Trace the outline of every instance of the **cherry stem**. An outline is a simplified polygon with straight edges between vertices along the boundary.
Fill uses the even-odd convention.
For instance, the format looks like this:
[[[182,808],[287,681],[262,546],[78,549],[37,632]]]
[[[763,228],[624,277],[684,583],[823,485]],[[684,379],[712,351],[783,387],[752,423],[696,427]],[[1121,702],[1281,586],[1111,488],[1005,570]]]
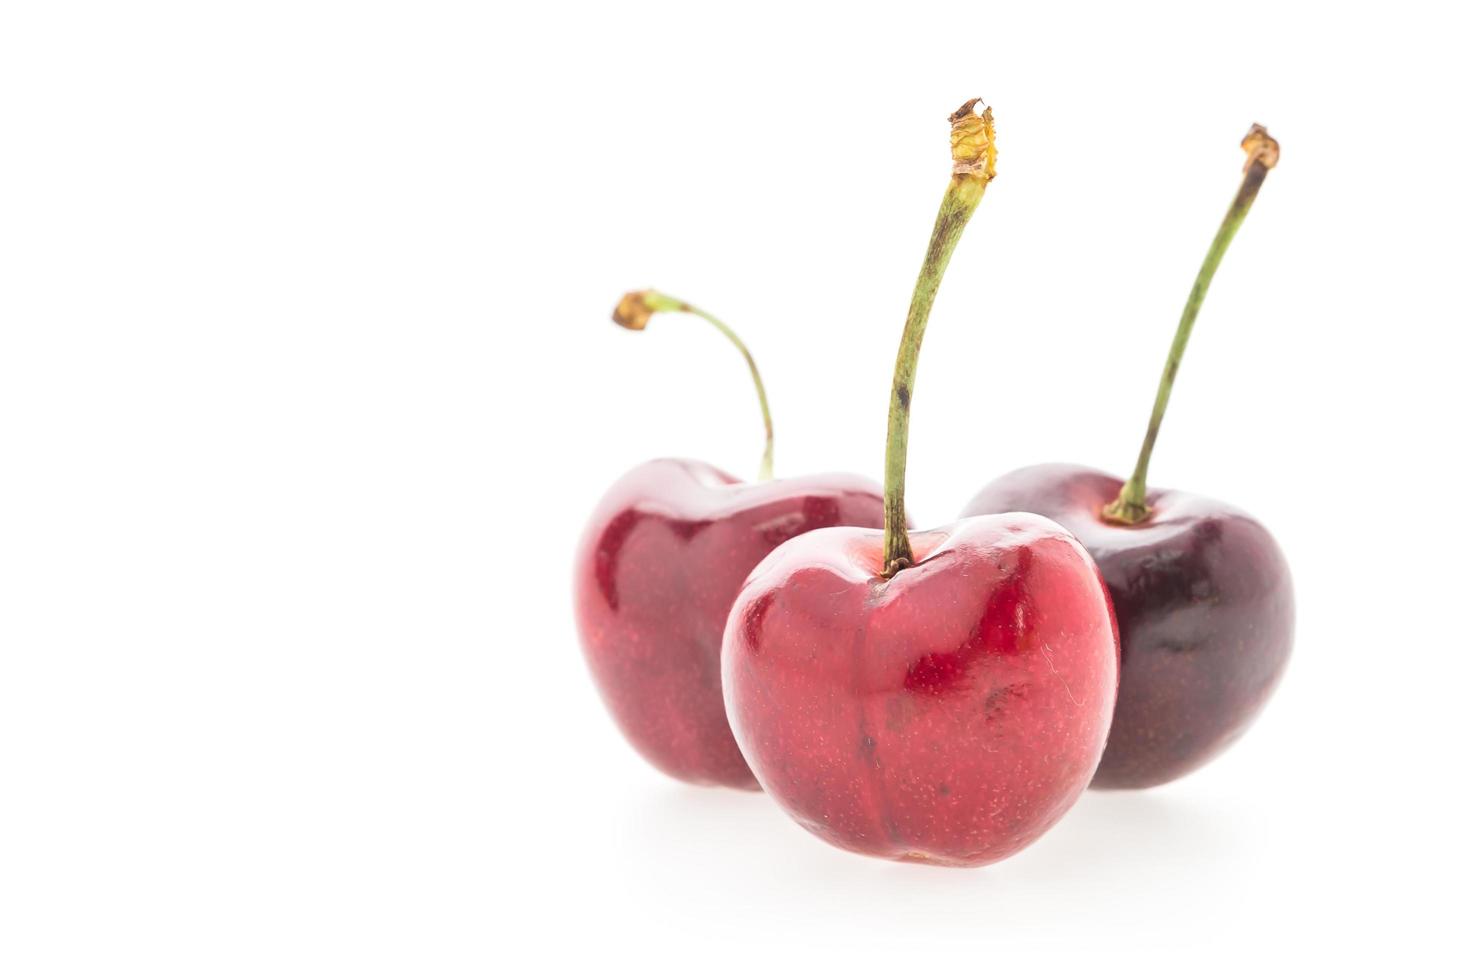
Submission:
[[[769,480],[773,474],[773,427],[765,388],[757,366],[749,350],[732,329],[713,315],[691,304],[651,289],[627,293],[619,302],[612,316],[614,322],[628,329],[642,331],[654,312],[685,312],[701,318],[719,330],[739,351],[747,364],[758,396],[765,434],[765,441],[758,479]]]
[[[1151,513],[1146,501],[1146,479],[1153,449],[1171,394],[1173,385],[1196,319],[1217,268],[1235,235],[1249,212],[1266,177],[1279,158],[1279,145],[1261,125],[1255,124],[1240,144],[1247,154],[1242,183],[1214,238],[1195,280],[1182,314],[1162,374],[1145,437],[1132,475],[1124,484],[1115,500],[1103,508],[1102,516],[1110,522],[1129,525],[1145,521]]]
[[[978,99],[968,101],[950,116],[953,173],[941,203],[921,270],[916,281],[896,361],[888,418],[885,471],[884,578],[889,578],[913,564],[913,553],[908,534],[904,499],[910,407],[919,352],[932,305],[953,252],[995,172],[994,126],[990,108],[978,115],[973,112]]]

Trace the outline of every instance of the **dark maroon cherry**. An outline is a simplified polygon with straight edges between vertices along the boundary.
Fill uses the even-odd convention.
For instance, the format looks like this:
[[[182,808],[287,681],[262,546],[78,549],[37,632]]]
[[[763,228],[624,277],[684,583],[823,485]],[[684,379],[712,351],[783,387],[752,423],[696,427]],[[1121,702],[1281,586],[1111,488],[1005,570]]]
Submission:
[[[1259,521],[1228,505],[1178,491],[1146,489],[1147,467],[1177,371],[1197,313],[1217,266],[1279,153],[1276,142],[1257,125],[1241,144],[1248,154],[1243,183],[1212,245],[1189,298],[1168,358],[1136,470],[1127,482],[1095,470],[1063,464],[1029,467],[1002,477],[983,489],[964,510],[965,516],[1023,510],[1051,518],[1077,536],[1097,562],[1110,591],[1120,630],[1122,666],[1117,704],[1107,746],[1092,786],[1106,788],[1143,788],[1171,781],[1201,766],[1242,735],[1282,676],[1292,644],[1294,609],[1290,575],[1282,551]]]
[[[1247,728],[1282,675],[1292,643],[1293,603],[1290,577],[1283,554],[1263,525],[1234,507],[1190,494],[1153,488],[1147,495],[1150,517],[1128,526],[1101,517],[1124,485],[1120,478],[1082,467],[1054,463],[1017,470],[989,484],[964,510],[965,515],[1026,511],[1048,517],[1072,532],[1095,559],[1111,594],[1119,628],[1123,659],[1118,700],[1106,749],[1092,784],[1096,787],[1141,788],[1177,779],[1215,756]]]

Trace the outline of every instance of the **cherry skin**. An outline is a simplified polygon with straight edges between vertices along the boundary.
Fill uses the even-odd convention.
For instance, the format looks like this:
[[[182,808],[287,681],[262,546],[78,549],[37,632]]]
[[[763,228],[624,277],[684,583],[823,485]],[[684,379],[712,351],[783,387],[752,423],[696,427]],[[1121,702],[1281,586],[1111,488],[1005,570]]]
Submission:
[[[1022,849],[1054,824],[1085,789],[1101,756],[1116,695],[1118,656],[1112,611],[1096,567],[1080,544],[1057,524],[1031,514],[1005,514],[911,535],[914,564],[885,579],[883,533],[846,527],[815,531],[778,546],[753,572],[732,609],[724,640],[723,665],[726,706],[736,739],[764,789],[800,824],[831,844],[873,856],[954,866],[986,865]]]
[[[1109,522],[1101,510],[1118,497],[1123,480],[1079,465],[1053,464],[1020,469],[989,484],[964,508],[966,516],[1024,510],[1049,517],[1073,533],[1095,559],[1110,591],[1120,630],[1122,665],[1118,702],[1107,747],[1092,785],[1101,788],[1145,788],[1172,781],[1200,767],[1238,738],[1257,715],[1284,672],[1292,642],[1294,617],[1291,578],[1281,550],[1260,522],[1225,504],[1183,492],[1151,488],[1147,496],[1150,516],[1133,526]]]
[[[839,525],[882,527],[883,493],[874,482],[854,475],[835,474],[745,483],[703,462],[665,458],[640,465],[621,478],[601,499],[581,540],[575,560],[575,613],[583,649],[601,695],[625,736],[651,763],[670,776],[695,783],[754,789],[759,787],[730,733],[721,691],[720,646],[728,612],[745,577],[775,546],[807,531]]]

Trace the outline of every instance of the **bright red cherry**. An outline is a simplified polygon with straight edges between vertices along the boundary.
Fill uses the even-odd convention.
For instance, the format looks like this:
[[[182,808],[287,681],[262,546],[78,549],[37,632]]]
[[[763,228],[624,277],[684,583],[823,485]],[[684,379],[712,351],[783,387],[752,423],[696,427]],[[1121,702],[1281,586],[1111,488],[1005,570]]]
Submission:
[[[970,101],[951,117],[954,169],[914,293],[899,353],[890,404],[884,531],[838,528],[809,533],[776,548],[752,573],[731,610],[723,651],[725,698],[736,739],[760,783],[798,823],[830,843],[868,855],[966,867],[997,861],[1028,845],[1057,821],[1085,789],[1101,756],[1116,693],[1118,658],[1114,621],[1097,568],[1080,544],[1058,524],[1026,513],[974,519],[909,537],[904,521],[903,496],[909,407],[918,352],[932,303],[950,256],[994,173],[994,132],[989,109],[977,117]]]
[[[640,330],[654,311],[689,311],[713,323],[742,351],[754,378],[767,430],[760,482],[746,483],[705,463],[671,458],[639,465],[614,484],[599,503],[583,535],[575,561],[575,613],[585,655],[603,699],[626,737],[648,760],[665,773],[690,782],[756,789],[757,785],[730,732],[721,691],[720,644],[729,609],[746,575],[777,545],[806,531],[840,525],[880,527],[883,520],[882,492],[875,482],[858,476],[835,474],[771,480],[772,430],[761,378],[746,348],[724,323],[684,303],[651,291],[625,296],[614,317],[621,325]]]
[[[1122,672],[1117,706],[1107,748],[1092,785],[1102,788],[1143,788],[1168,782],[1200,767],[1245,732],[1282,676],[1292,644],[1294,611],[1291,581],[1283,553],[1262,524],[1235,508],[1198,496],[1170,490],[1145,490],[1151,453],[1193,323],[1218,264],[1280,152],[1275,141],[1257,125],[1242,143],[1248,154],[1243,183],[1213,243],[1191,293],[1172,346],[1138,463],[1129,482],[1088,468],[1059,464],[1026,468],[1000,478],[981,491],[963,511],[967,516],[1025,510],[1050,517],[1075,534],[1097,561],[1111,593],[1121,634]]]
[[[741,746],[767,792],[803,826],[834,845],[870,855],[950,865],[982,865],[1004,858],[1031,843],[1059,819],[1087,786],[1101,754],[1114,704],[1117,670],[1114,629],[1098,573],[1079,543],[1056,523],[1028,514],[1004,514],[912,535],[915,564],[885,579],[882,533],[851,528],[817,530],[780,547],[758,567],[736,601],[725,640],[725,684],[731,719]]]

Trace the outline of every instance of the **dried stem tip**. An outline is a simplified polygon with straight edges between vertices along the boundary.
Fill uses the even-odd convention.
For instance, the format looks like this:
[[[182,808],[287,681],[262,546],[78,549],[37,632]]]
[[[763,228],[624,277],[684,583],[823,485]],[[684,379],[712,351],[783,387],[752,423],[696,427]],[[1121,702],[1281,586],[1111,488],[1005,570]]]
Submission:
[[[644,329],[652,315],[656,312],[688,311],[689,307],[686,303],[661,294],[654,290],[643,290],[626,293],[619,301],[612,315],[613,323],[630,330],[640,331]]]
[[[951,138],[951,147],[954,175],[970,174],[981,178],[987,182],[995,176],[996,151],[993,118],[990,108],[986,107],[983,113],[976,115],[973,110],[981,100],[972,98],[952,114],[949,119],[952,127]]]
[[[1243,170],[1248,171],[1253,164],[1259,163],[1268,170],[1274,167],[1279,159],[1279,143],[1269,135],[1266,128],[1258,124],[1254,124],[1241,142],[1242,149],[1246,151],[1247,157]]]

